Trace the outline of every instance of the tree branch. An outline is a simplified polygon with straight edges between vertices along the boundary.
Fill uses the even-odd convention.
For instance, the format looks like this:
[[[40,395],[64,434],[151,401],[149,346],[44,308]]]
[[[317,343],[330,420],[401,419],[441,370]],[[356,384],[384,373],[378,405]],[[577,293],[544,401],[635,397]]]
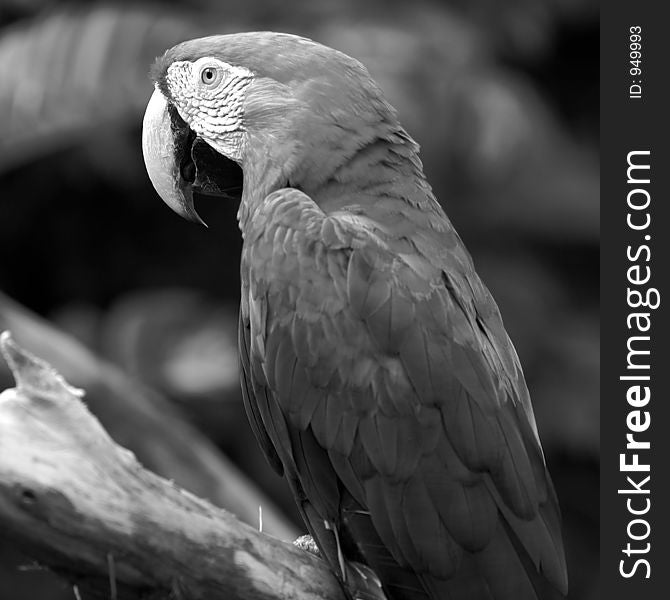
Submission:
[[[83,392],[72,387],[47,364],[18,347],[6,331],[0,339],[0,346],[16,380],[16,387],[0,393],[0,530],[21,549],[77,585],[82,597],[203,599],[218,598],[272,600],[289,598],[343,600],[343,592],[324,561],[298,548],[261,533],[201,499],[144,469],[130,452],[116,444],[82,402]]]
[[[115,441],[134,452],[142,463],[154,472],[176,482],[190,491],[231,511],[248,524],[258,523],[258,507],[262,505],[264,530],[284,540],[294,539],[299,533],[269,499],[228,459],[219,452],[209,440],[187,422],[178,409],[159,394],[132,380],[111,364],[98,358],[78,342],[0,293],[0,330],[10,330],[22,346],[39,355],[52,364],[71,382],[86,389],[86,403]],[[0,375],[4,370],[0,363]]]

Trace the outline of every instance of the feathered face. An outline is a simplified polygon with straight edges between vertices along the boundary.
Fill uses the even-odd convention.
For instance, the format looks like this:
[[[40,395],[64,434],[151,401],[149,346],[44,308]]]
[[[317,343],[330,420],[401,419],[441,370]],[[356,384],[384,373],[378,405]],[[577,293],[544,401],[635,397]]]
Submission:
[[[203,57],[194,62],[186,61],[176,61],[168,67],[165,77],[167,87],[174,106],[182,119],[186,122],[194,133],[203,139],[221,154],[239,162],[242,158],[242,147],[244,140],[244,131],[243,118],[246,93],[253,80],[253,73],[246,68],[231,65],[213,57]]]
[[[241,189],[241,175],[232,162],[241,163],[245,141],[244,106],[247,90],[253,80],[253,73],[246,68],[232,65],[214,57],[206,56],[193,61],[179,60],[170,63],[156,82],[156,88],[148,104],[143,123],[143,151],[148,174],[159,195],[176,212],[191,220],[202,222],[193,205],[193,192],[217,195],[239,196]]]
[[[174,210],[190,220],[201,221],[193,207],[193,192],[241,198],[243,171],[245,182],[306,180],[312,164],[319,164],[319,174],[327,177],[330,166],[324,156],[338,157],[337,148],[356,147],[356,138],[365,134],[365,129],[383,121],[394,120],[393,112],[362,65],[344,54],[300,37],[273,33],[250,33],[204,38],[183,43],[169,50],[157,60],[152,70],[155,89],[147,107],[143,125],[143,150],[148,174],[159,195]]]

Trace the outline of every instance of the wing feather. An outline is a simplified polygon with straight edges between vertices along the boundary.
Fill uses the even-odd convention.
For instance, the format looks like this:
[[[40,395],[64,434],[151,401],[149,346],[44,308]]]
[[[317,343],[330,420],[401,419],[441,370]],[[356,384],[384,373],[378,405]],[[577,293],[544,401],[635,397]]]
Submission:
[[[400,598],[461,598],[469,594],[478,599],[536,598],[542,585],[564,594],[566,581],[558,508],[537,435],[528,394],[513,346],[506,335],[496,305],[477,276],[456,235],[438,242],[439,232],[420,231],[411,243],[393,239],[366,220],[352,218],[347,212],[325,216],[307,196],[295,190],[279,190],[270,207],[282,194],[296,206],[303,202],[308,223],[281,224],[282,231],[256,236],[259,257],[272,256],[271,266],[255,273],[261,280],[250,287],[266,291],[247,296],[250,305],[267,302],[269,306],[249,306],[242,313],[258,316],[254,332],[254,320],[241,323],[240,345],[243,387],[252,426],[272,462],[281,458],[309,526],[333,567],[338,567],[331,536],[324,530],[323,519],[336,523]],[[252,246],[247,264],[255,262]],[[432,247],[437,258],[426,255]]]
[[[249,330],[243,322],[241,312],[238,330],[238,342],[240,361],[241,386],[244,406],[253,431],[268,462],[278,474],[282,475],[284,471],[283,464],[268,433],[263,424],[262,418],[259,412],[255,394],[251,381],[251,375],[249,361]]]

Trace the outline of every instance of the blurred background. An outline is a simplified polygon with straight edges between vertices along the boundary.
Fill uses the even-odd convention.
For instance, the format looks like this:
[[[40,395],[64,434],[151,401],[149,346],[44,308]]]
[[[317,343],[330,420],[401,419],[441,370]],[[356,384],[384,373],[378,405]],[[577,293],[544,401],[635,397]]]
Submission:
[[[598,599],[599,365],[599,73],[599,8],[596,0],[420,0],[415,2],[334,0],[181,0],[177,2],[4,0],[0,6],[0,286],[0,328],[12,328],[18,340],[49,360],[75,384],[89,389],[88,404],[116,439],[133,449],[145,464],[221,504],[218,494],[173,474],[163,427],[183,420],[191,434],[218,448],[273,501],[298,531],[298,519],[284,482],[268,468],[248,427],[239,392],[236,347],[240,238],[233,205],[203,200],[197,207],[211,228],[199,228],[175,216],[156,196],[144,171],[140,141],[142,114],[152,90],[146,71],[155,57],[179,41],[206,34],[266,29],[300,33],[362,60],[397,109],[406,128],[418,141],[429,180],[473,256],[479,273],[495,295],[526,372],[547,459],[562,505],[572,599]],[[72,588],[13,549],[0,533],[0,600],[73,598]],[[123,407],[115,403],[120,377],[137,398]],[[0,389],[13,385],[1,366]],[[159,441],[149,449],[147,441],[152,426]]]

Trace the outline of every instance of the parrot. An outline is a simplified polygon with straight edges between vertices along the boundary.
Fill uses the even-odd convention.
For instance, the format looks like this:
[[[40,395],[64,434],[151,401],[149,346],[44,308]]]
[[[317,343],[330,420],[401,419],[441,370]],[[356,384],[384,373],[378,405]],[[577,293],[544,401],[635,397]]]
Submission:
[[[387,600],[545,600],[567,596],[567,575],[557,495],[548,472],[522,368],[493,297],[476,272],[472,259],[425,177],[417,144],[400,123],[398,114],[362,64],[346,54],[301,36],[272,32],[250,32],[211,36],[182,42],[158,57],[150,70],[154,88],[143,119],[142,143],[145,166],[154,188],[165,203],[185,219],[203,223],[194,206],[194,193],[239,203],[237,218],[243,241],[240,261],[241,289],[238,341],[242,397],[250,425],[269,463],[285,478],[304,523],[348,598],[369,598],[353,576],[356,563],[368,566]]]

